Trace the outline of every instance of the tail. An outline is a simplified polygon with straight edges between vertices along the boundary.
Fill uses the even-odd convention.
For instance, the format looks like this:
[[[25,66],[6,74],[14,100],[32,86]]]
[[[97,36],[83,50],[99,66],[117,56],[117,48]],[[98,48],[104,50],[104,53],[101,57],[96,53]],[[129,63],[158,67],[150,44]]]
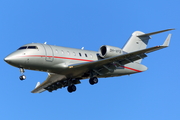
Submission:
[[[173,29],[168,29],[164,30],[155,32],[149,33],[146,34],[140,31],[137,31],[133,32],[133,34],[132,35],[123,48],[123,51],[128,52],[128,53],[140,50],[147,48],[148,42],[151,37],[149,36],[156,34],[172,30],[175,30]],[[141,59],[135,62],[141,63],[142,59]]]

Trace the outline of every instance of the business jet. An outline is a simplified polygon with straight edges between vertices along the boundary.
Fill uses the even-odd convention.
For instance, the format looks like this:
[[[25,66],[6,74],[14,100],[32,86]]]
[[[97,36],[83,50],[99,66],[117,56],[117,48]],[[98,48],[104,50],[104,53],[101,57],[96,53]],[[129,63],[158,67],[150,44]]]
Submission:
[[[166,39],[162,45],[149,48],[146,48],[151,35],[173,30],[175,29],[168,29],[150,33],[144,33],[140,31],[135,31],[122,49],[117,47],[106,45],[101,46],[98,52],[81,49],[77,49],[65,47],[50,45],[46,44],[36,43],[27,44],[22,46],[14,52],[4,58],[4,61],[13,66],[19,68],[21,73],[20,80],[25,80],[26,76],[24,75],[25,69],[39,71],[48,72],[48,77],[41,85],[38,81],[32,93],[40,93],[47,90],[47,91],[51,92],[58,89],[66,87],[69,93],[76,91],[76,84],[80,84],[82,79],[89,79],[89,84],[93,85],[98,83],[98,78],[103,78],[119,76],[128,75],[142,72],[147,70],[147,67],[141,63],[142,59],[146,57],[148,53],[168,47],[170,42],[171,34],[168,35]]]

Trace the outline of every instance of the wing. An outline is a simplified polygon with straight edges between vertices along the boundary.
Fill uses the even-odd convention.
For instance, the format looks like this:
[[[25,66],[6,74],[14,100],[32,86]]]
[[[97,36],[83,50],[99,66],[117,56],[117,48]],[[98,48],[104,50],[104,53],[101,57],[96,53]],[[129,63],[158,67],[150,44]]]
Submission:
[[[67,78],[63,75],[54,74],[48,73],[48,76],[46,80],[41,84],[39,83],[41,82],[38,82],[34,90],[30,92],[35,93],[40,93],[46,90],[47,89],[43,89],[45,88],[52,84],[52,83],[66,79]]]
[[[168,47],[170,42],[171,34],[169,34],[165,41],[163,45],[159,46],[152,47],[150,48],[144,49],[137,51],[129,53],[128,53],[121,55],[108,58],[95,61],[91,62],[82,63],[78,64],[74,64],[67,66],[70,68],[68,69],[77,70],[92,70],[96,72],[97,73],[100,68],[104,68],[110,71],[111,69],[107,67],[110,63],[111,65],[114,64],[118,64],[120,66],[130,63],[143,58],[147,57],[146,53],[155,52],[153,51],[159,50],[163,48],[164,48]]]

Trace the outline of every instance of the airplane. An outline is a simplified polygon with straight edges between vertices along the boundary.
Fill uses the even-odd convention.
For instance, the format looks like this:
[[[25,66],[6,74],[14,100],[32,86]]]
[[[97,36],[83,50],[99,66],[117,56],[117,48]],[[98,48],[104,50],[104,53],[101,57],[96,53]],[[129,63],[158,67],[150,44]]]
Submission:
[[[127,42],[121,50],[121,48],[107,45],[104,45],[100,47],[99,51],[92,51],[81,49],[77,49],[65,47],[51,45],[38,43],[33,43],[24,45],[19,48],[14,52],[4,58],[4,61],[13,66],[19,68],[21,73],[20,80],[25,80],[26,76],[24,75],[25,69],[39,71],[48,72],[48,77],[41,85],[38,81],[34,90],[30,91],[33,93],[40,93],[46,91],[52,92],[53,91],[62,88],[67,87],[67,91],[70,93],[76,91],[76,84],[80,84],[81,80],[88,79],[90,84],[93,85],[98,83],[98,78],[103,78],[120,76],[133,74],[142,72],[147,70],[147,67],[141,63],[143,58],[147,57],[148,53],[168,47],[170,42],[171,34],[169,34],[163,44],[163,45],[147,48],[148,42],[151,37],[149,36],[156,34],[172,30],[175,29],[168,29],[150,33],[144,33],[140,31],[135,31]]]

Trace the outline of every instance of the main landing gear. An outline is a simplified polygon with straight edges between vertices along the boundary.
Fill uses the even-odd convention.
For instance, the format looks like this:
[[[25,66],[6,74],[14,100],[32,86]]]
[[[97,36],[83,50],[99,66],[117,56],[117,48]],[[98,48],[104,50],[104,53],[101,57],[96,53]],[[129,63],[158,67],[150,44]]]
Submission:
[[[71,79],[68,84],[69,84],[67,88],[68,92],[71,93],[76,91],[76,87],[73,83],[72,85]],[[89,82],[92,86],[93,85],[98,83],[98,78],[97,77],[93,77],[89,79]]]
[[[98,82],[98,78],[97,77],[93,77],[89,79],[89,83],[92,85],[99,83]]]
[[[75,92],[77,89],[75,85],[75,84],[79,84],[80,83],[79,79],[75,80],[74,79],[70,79],[68,80],[63,81],[59,81],[55,83],[52,83],[54,84],[47,86],[49,87],[44,88],[48,91],[51,92],[58,89],[63,87],[67,87],[67,91],[70,93]],[[89,83],[92,85],[99,83],[98,82],[98,78],[96,77],[92,77],[89,79]]]
[[[71,85],[67,87],[68,92],[71,93],[76,91],[76,86],[75,85]]]
[[[26,78],[25,74],[24,76],[24,72],[25,72],[23,68],[20,68],[20,72],[22,75],[18,78],[21,80],[25,80]]]
[[[72,79],[69,79],[67,82],[68,86],[67,89],[69,93],[75,92],[76,90],[76,86],[74,84]]]
[[[79,84],[80,83],[79,79],[76,80],[72,79],[74,80],[70,79],[69,80],[61,81],[56,82],[51,85],[47,86],[49,87],[44,88],[49,91],[50,92],[51,92],[60,88],[65,87],[67,86],[67,90],[70,94],[71,93],[76,91],[76,87],[75,84]]]
[[[90,73],[90,77],[89,82],[91,85],[97,84],[98,83],[98,79],[99,78],[95,77],[96,75],[97,74],[91,71]]]

